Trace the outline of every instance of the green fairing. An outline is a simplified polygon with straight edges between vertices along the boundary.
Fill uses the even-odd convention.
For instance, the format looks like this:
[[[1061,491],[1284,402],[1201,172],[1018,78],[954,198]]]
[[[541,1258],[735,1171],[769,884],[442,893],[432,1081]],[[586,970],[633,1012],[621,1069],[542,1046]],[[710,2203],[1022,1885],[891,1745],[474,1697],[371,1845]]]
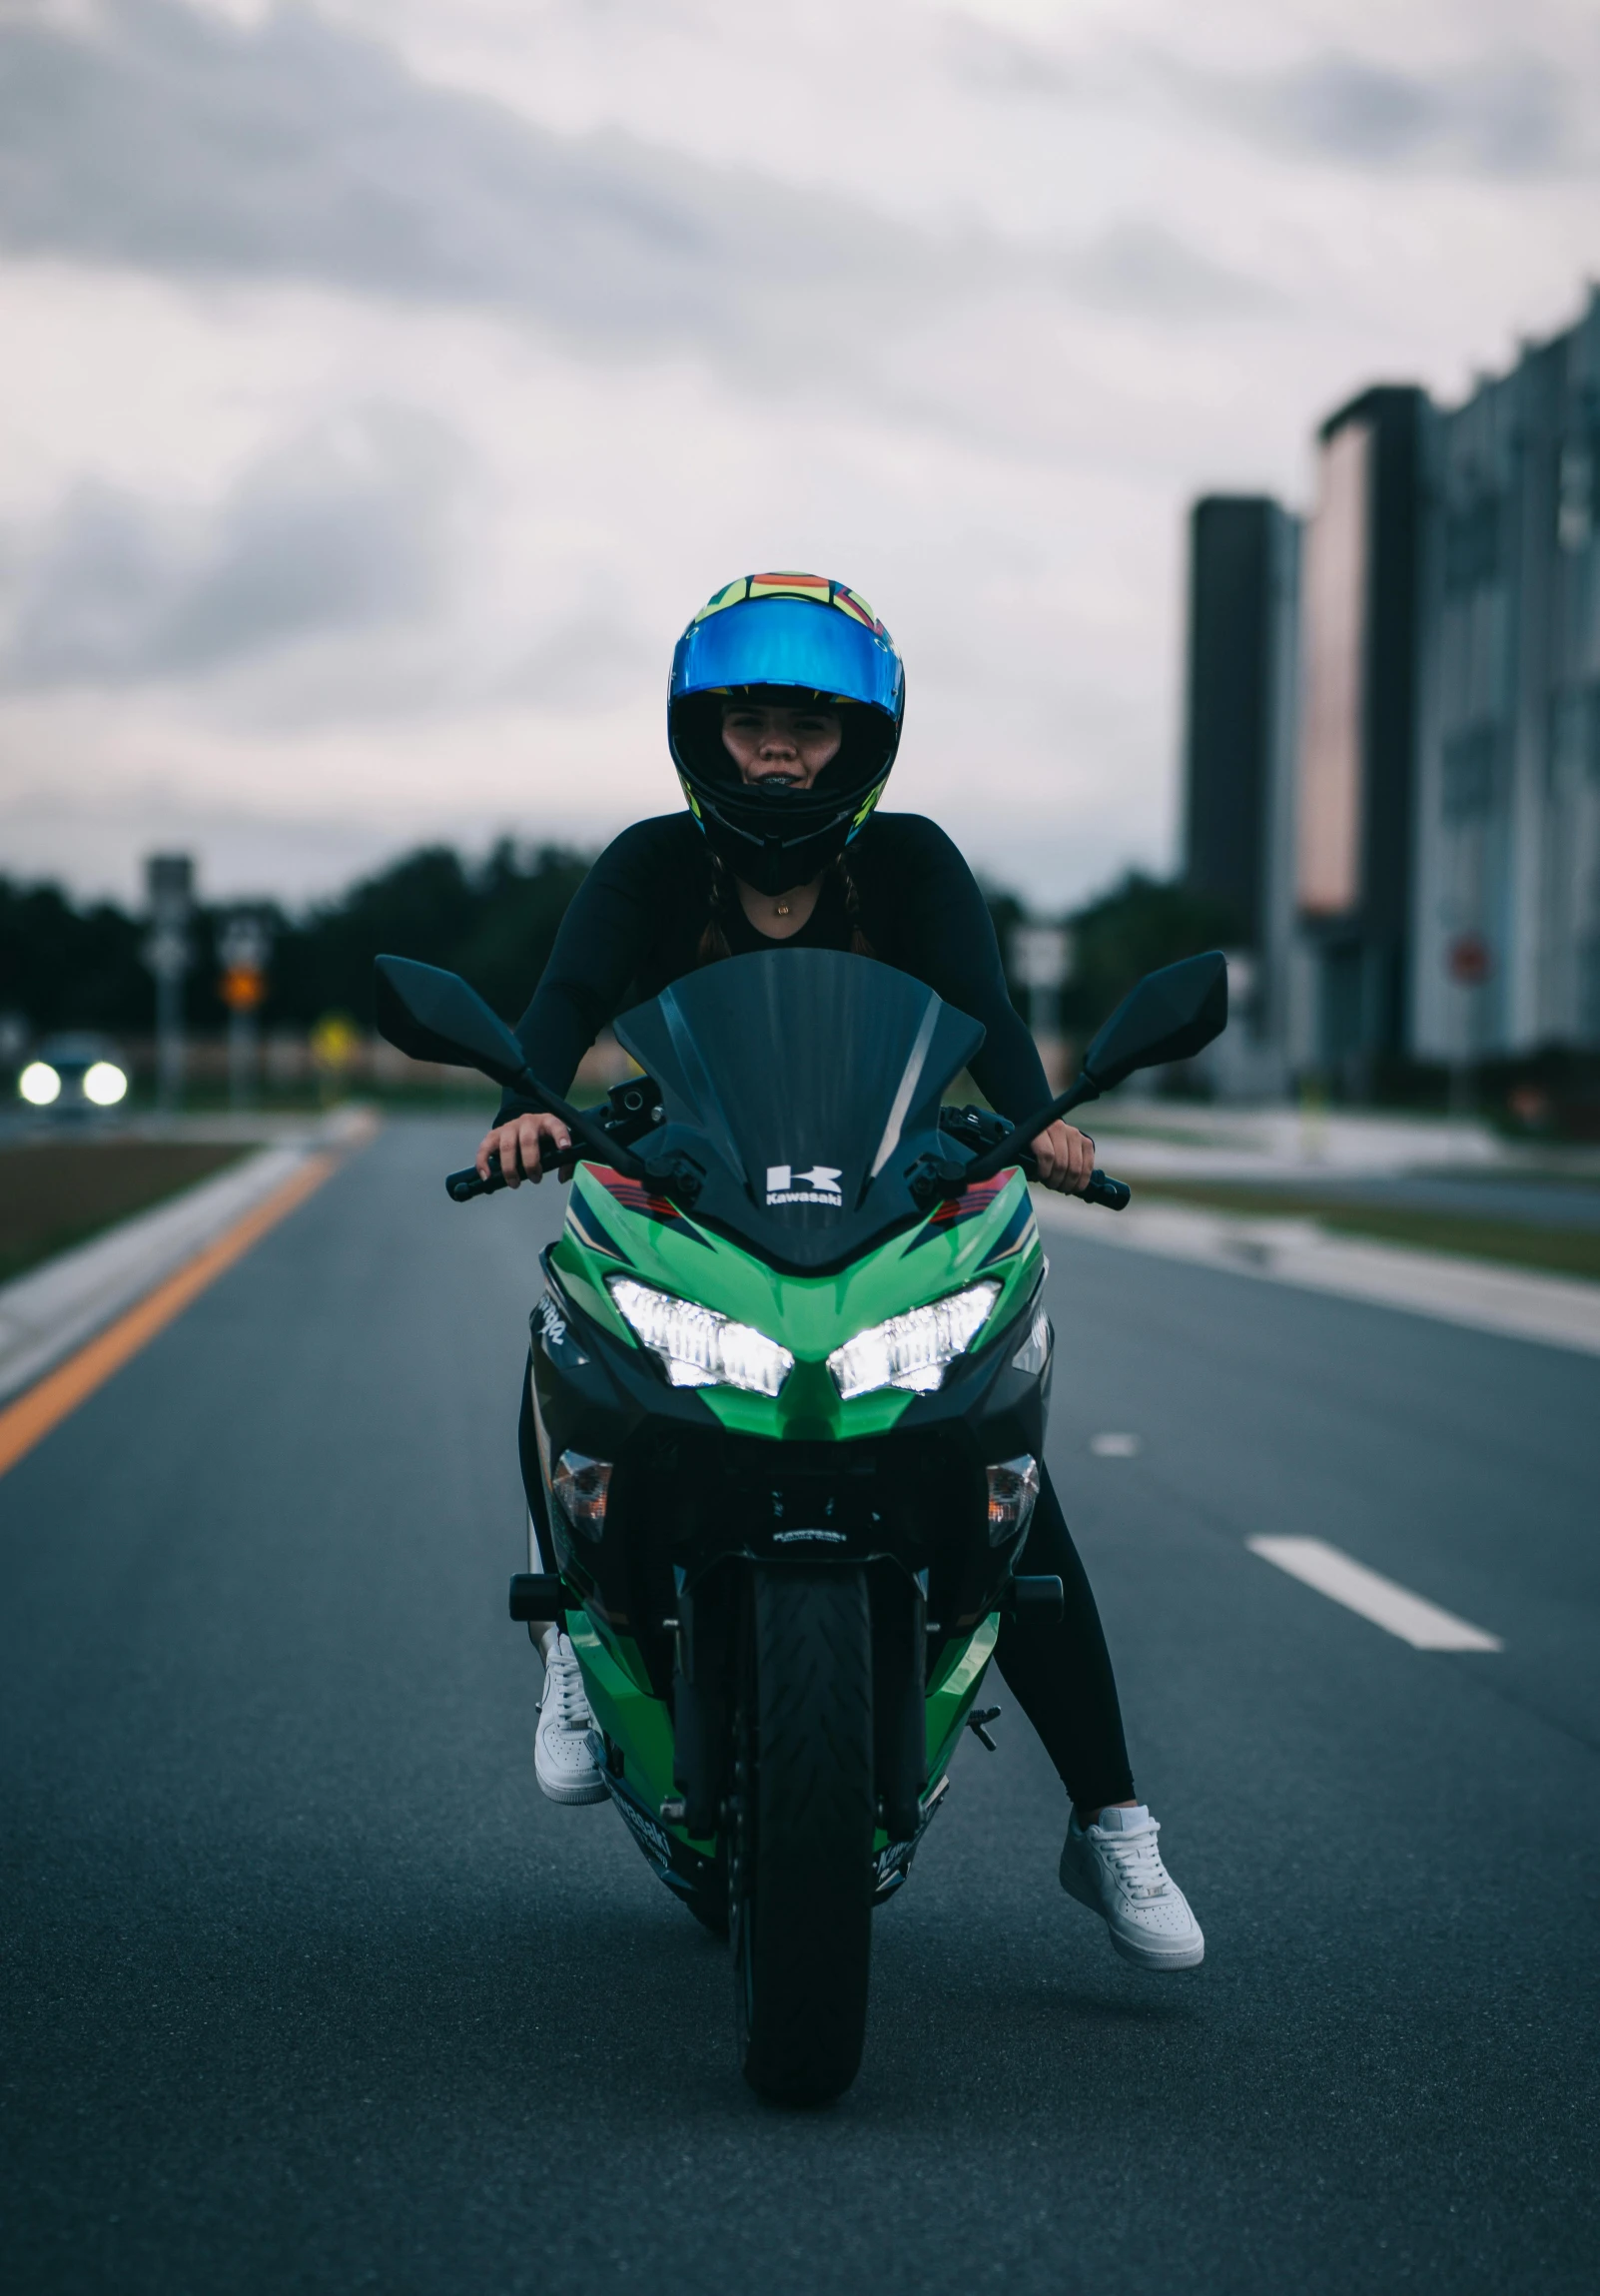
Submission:
[[[915,1399],[909,1391],[885,1389],[843,1403],[825,1366],[828,1355],[856,1334],[909,1309],[931,1302],[984,1276],[1001,1282],[1001,1294],[974,1347],[981,1351],[1019,1312],[1037,1281],[1042,1259],[1037,1229],[1031,1221],[1020,1248],[988,1270],[980,1264],[1026,1198],[1026,1182],[1015,1172],[981,1213],[930,1233],[926,1222],[891,1238],[865,1258],[832,1275],[802,1278],[779,1273],[736,1244],[703,1228],[686,1237],[679,1222],[625,1208],[583,1164],[572,1183],[642,1280],[749,1324],[791,1350],[796,1365],[776,1399],[719,1386],[697,1390],[707,1405],[731,1432],[780,1440],[855,1440],[890,1430]],[[604,1276],[619,1271],[619,1262],[589,1247],[569,1216],[552,1261],[575,1302],[631,1346],[639,1344],[611,1300]]]
[[[890,1429],[915,1399],[909,1391],[885,1390],[844,1403],[826,1368],[827,1355],[861,1330],[976,1281],[981,1272],[1003,1286],[977,1346],[1004,1330],[1032,1293],[1043,1262],[1037,1229],[1030,1221],[1018,1248],[989,1270],[981,1264],[1026,1197],[1026,1183],[1016,1172],[981,1213],[930,1234],[922,1223],[835,1275],[805,1278],[780,1274],[733,1242],[702,1229],[687,1237],[676,1220],[628,1209],[581,1163],[572,1185],[641,1279],[752,1325],[792,1350],[796,1364],[777,1399],[714,1386],[696,1391],[729,1430],[778,1440],[857,1439]],[[628,1781],[657,1812],[672,1792],[673,1740],[667,1708],[655,1697],[638,1647],[587,1611],[574,1609],[567,1620],[596,1720],[623,1752]],[[996,1645],[1000,1619],[992,1615],[946,1649],[926,1698],[929,1791],[947,1770]],[[639,1343],[612,1303],[604,1278],[623,1264],[586,1243],[570,1216],[551,1257],[562,1282],[579,1305],[630,1345]],[[709,1856],[715,1845],[693,1844]]]
[[[568,1613],[568,1631],[582,1668],[592,1710],[604,1733],[622,1748],[629,1782],[657,1812],[672,1790],[673,1740],[666,1707],[651,1692],[643,1662],[630,1638],[620,1637],[586,1610]],[[953,1758],[967,1716],[981,1686],[998,1637],[999,1617],[991,1614],[969,1636],[949,1646],[927,1697],[928,1791],[938,1783]],[[715,1844],[695,1839],[680,1826],[669,1829],[709,1857]],[[882,1851],[889,1838],[880,1828],[874,1848]]]

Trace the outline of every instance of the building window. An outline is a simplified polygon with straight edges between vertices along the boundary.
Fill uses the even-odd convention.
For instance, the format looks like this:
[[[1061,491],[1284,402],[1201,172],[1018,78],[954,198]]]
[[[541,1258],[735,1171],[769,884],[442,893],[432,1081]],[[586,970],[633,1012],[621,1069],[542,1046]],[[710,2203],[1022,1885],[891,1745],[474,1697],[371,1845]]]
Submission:
[[[1478,724],[1445,738],[1442,754],[1442,809],[1445,820],[1455,825],[1483,817],[1493,810],[1498,791],[1501,744],[1499,728],[1492,724]]]
[[[1447,508],[1444,519],[1443,546],[1443,578],[1446,595],[1459,596],[1498,580],[1502,565],[1502,506],[1498,495],[1482,491]]]
[[[1559,448],[1557,482],[1557,542],[1563,550],[1576,552],[1587,548],[1594,534],[1596,506],[1595,497],[1596,456],[1592,440],[1568,439]]]
[[[1547,759],[1547,787],[1554,796],[1585,781],[1600,785],[1600,682],[1557,691],[1551,703],[1550,735]]]

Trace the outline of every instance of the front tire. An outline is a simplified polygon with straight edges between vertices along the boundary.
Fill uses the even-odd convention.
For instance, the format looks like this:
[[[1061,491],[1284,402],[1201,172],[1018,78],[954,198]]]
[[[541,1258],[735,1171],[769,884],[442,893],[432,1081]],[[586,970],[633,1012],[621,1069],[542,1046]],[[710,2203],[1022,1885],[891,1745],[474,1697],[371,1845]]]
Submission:
[[[838,2096],[855,2077],[864,2044],[870,1959],[874,1794],[871,1619],[866,1576],[855,1568],[795,1570],[756,1567],[751,1576],[735,1727],[730,1900],[740,2057],[745,2078],[759,2094],[777,2103],[818,2104]]]

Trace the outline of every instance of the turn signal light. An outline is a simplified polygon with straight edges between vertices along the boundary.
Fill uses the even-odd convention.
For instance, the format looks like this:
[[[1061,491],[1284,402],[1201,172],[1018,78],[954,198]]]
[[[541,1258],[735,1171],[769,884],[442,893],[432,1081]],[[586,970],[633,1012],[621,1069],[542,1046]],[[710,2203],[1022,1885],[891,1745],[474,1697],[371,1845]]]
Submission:
[[[568,1449],[561,1454],[551,1478],[553,1493],[567,1519],[574,1528],[592,1540],[599,1540],[603,1530],[612,1464]]]
[[[1001,1546],[1027,1528],[1039,1492],[1040,1476],[1037,1462],[1031,1454],[1023,1454],[987,1469],[988,1499],[988,1536],[992,1546]]]

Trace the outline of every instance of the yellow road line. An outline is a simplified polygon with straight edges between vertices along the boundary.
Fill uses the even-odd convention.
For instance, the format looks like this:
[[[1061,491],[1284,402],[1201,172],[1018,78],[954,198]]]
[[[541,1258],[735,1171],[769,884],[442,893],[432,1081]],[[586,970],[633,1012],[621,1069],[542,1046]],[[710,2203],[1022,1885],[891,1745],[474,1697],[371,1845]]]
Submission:
[[[213,1282],[328,1178],[342,1159],[322,1151],[309,1157],[281,1186],[101,1332],[0,1413],[0,1476],[5,1473],[174,1319]]]

